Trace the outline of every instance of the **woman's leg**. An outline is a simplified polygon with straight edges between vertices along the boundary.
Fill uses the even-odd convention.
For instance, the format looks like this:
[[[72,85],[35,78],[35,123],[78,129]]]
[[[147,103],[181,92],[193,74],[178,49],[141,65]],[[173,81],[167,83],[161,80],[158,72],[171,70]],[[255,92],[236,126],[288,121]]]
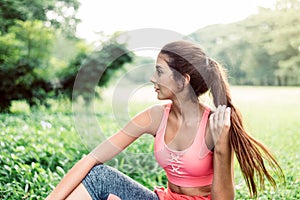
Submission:
[[[109,197],[116,196],[123,200],[141,199],[146,200],[159,200],[155,192],[148,189],[117,170],[113,168],[106,165],[98,165],[93,168],[78,187],[80,191],[77,195],[86,195],[87,190],[89,194],[93,200],[105,200]],[[77,192],[77,188],[74,192],[75,193]]]

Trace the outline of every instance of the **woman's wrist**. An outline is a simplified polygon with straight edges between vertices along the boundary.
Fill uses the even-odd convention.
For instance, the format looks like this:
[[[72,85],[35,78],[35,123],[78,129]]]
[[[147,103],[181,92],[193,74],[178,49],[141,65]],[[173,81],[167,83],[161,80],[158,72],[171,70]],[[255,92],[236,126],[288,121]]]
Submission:
[[[230,145],[229,134],[227,131],[226,133],[222,133],[220,137],[218,139],[214,148],[214,153],[217,155],[227,154],[230,153],[231,146]]]

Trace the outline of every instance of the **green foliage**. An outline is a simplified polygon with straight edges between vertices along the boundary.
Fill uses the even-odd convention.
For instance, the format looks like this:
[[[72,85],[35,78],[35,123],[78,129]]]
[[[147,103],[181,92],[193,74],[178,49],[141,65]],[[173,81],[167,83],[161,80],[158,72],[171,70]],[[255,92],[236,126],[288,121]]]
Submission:
[[[259,13],[249,17],[242,21],[230,24],[209,26],[199,30],[190,36],[198,42],[208,51],[209,55],[222,63],[228,70],[231,77],[230,81],[235,84],[264,85],[300,85],[300,78],[299,80],[300,70],[299,60],[300,54],[300,42],[299,38],[300,32],[300,2],[291,0],[282,0],[277,2],[277,7],[274,9],[265,9],[261,8]]]
[[[30,106],[43,103],[45,99],[54,95],[54,90],[57,85],[56,73],[61,69],[68,60],[64,59],[58,60],[52,50],[56,48],[52,44],[57,44],[55,36],[62,35],[70,41],[76,41],[75,33],[77,22],[79,21],[76,17],[76,13],[79,7],[79,2],[76,0],[52,0],[48,1],[42,0],[25,1],[17,0],[0,1],[0,76],[1,80],[0,85],[0,93],[1,97],[0,112],[9,111],[12,100],[26,100]]]
[[[17,100],[24,99],[28,101],[30,105],[34,105],[48,96],[47,92],[51,90],[51,85],[47,78],[49,61],[53,38],[53,30],[44,26],[41,21],[25,21],[27,22],[17,21],[15,26],[11,26],[8,33],[4,35],[0,35],[0,80],[1,78],[0,86],[1,102],[0,107],[0,111],[7,111],[12,100]]]
[[[8,111],[12,100],[27,100],[31,106],[44,103],[46,98],[59,94],[68,96],[69,98],[81,96],[87,101],[90,101],[95,90],[95,86],[105,86],[116,70],[121,68],[126,63],[131,62],[133,56],[126,48],[126,44],[120,44],[116,42],[116,35],[107,41],[102,43],[101,49],[92,52],[90,47],[81,41],[72,41],[68,43],[66,39],[62,41],[65,44],[74,44],[72,53],[66,56],[70,58],[60,58],[57,51],[53,54],[54,33],[51,29],[44,26],[40,21],[26,22],[19,21],[17,25],[10,27],[10,33],[0,36],[0,44],[4,44],[0,48],[1,55],[0,60],[0,77],[3,81],[0,84],[0,92],[3,96],[0,106],[0,111]],[[73,92],[74,83],[79,73],[80,80]]]
[[[75,0],[6,0],[0,2],[0,32],[7,33],[10,27],[15,25],[17,21],[32,21],[37,20],[45,22],[47,25],[52,27],[56,29],[62,29],[69,37],[74,37],[76,26],[79,21],[76,17],[76,13],[79,7],[79,1]]]
[[[121,68],[124,63],[131,61],[131,57],[127,51],[125,44],[118,44],[114,38],[102,44],[102,49],[93,53],[91,57],[87,56],[91,53],[88,46],[80,40],[71,40],[58,31],[48,27],[40,20],[26,21],[15,20],[13,25],[10,26],[5,34],[0,34],[0,77],[2,81],[0,83],[0,93],[1,97],[0,112],[7,112],[13,100],[26,100],[30,105],[43,104],[48,97],[57,97],[57,94],[66,95],[72,98],[73,88],[76,76],[78,72],[83,71],[85,80],[82,80],[84,84],[80,84],[80,88],[75,93],[75,97],[82,95],[87,101],[90,97],[89,96],[94,90],[96,85],[102,86],[106,84],[116,69]],[[92,75],[101,76],[99,84],[90,85]],[[61,43],[67,46],[60,49]],[[85,67],[81,66],[85,61]]]
[[[1,120],[0,129],[1,140],[0,145],[1,149],[0,156],[0,167],[1,171],[0,180],[0,199],[44,199],[48,193],[58,182],[65,173],[67,169],[71,167],[86,151],[78,141],[80,141],[72,125],[72,119],[70,115],[55,113],[35,112],[34,115],[22,114],[12,115],[14,114],[3,114],[0,116]]]
[[[20,62],[20,61],[28,63],[36,69],[40,71],[41,68],[46,69],[48,65],[49,59],[51,55],[52,46],[54,38],[54,33],[52,29],[45,27],[42,21],[33,20],[35,21],[16,21],[15,25],[10,27],[9,33],[15,34],[15,40],[17,40],[19,44],[18,49],[19,47],[19,59],[16,61]],[[13,63],[16,65],[17,63]]]
[[[109,80],[114,74],[117,70],[121,68],[126,63],[131,62],[133,56],[127,49],[125,44],[119,44],[116,40],[116,36],[112,36],[109,40],[102,43],[100,49],[92,52],[87,48],[79,48],[81,49],[76,56],[75,59],[71,60],[69,66],[59,73],[59,76],[61,87],[60,89],[62,93],[66,95],[70,98],[77,99],[77,97],[81,96],[86,100],[84,101],[90,102],[93,97],[95,90],[96,86],[106,86]]]

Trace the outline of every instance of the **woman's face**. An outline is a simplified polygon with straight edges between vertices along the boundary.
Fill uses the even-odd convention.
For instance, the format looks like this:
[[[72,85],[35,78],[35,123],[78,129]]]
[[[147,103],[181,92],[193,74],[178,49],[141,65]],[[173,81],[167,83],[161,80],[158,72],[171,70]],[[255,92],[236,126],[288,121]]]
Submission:
[[[151,81],[154,85],[155,92],[157,92],[157,98],[160,100],[172,99],[174,96],[177,89],[177,85],[175,79],[174,81],[173,72],[166,62],[168,58],[167,57],[166,55],[159,54],[156,62],[155,71],[152,77],[151,76]]]

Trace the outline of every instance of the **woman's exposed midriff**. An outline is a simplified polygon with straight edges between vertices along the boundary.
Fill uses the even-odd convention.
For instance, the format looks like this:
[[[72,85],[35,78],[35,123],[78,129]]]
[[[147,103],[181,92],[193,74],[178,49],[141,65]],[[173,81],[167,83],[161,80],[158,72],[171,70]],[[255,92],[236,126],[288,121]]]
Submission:
[[[207,196],[211,194],[211,185],[196,187],[184,187],[173,184],[170,182],[168,182],[168,186],[172,192],[179,193],[177,194],[182,194],[190,196],[203,196],[203,197]]]

